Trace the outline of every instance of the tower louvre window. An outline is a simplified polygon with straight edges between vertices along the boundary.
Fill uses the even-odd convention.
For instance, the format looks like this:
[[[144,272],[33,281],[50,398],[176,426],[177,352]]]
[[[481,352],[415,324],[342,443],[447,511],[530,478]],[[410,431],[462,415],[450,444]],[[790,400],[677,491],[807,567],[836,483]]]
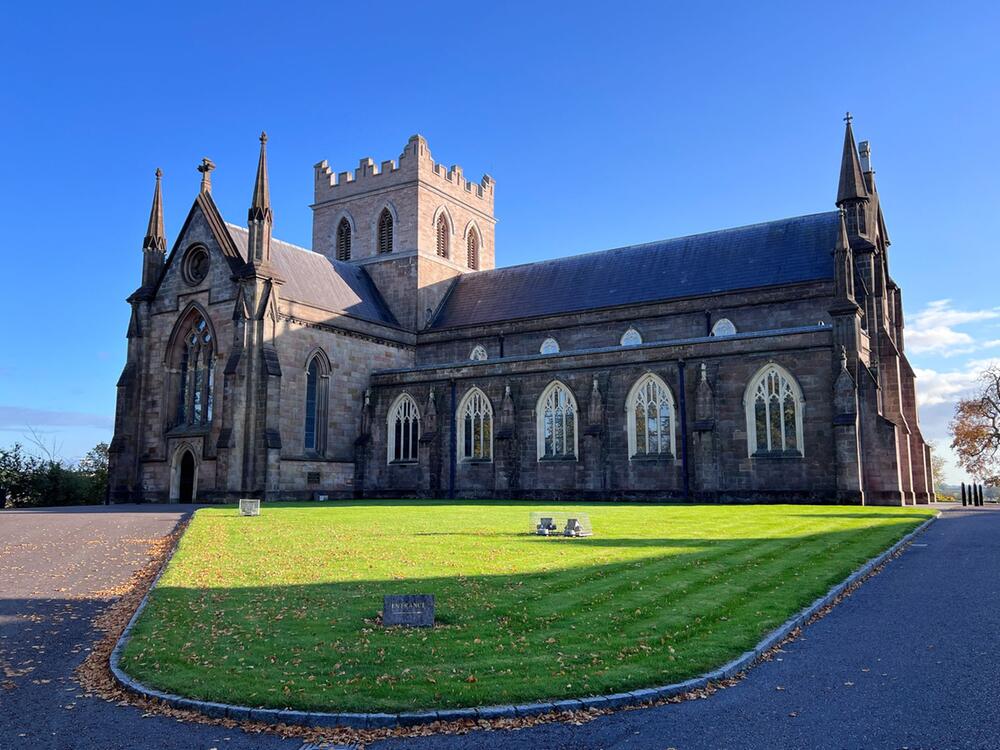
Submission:
[[[392,215],[386,207],[380,214],[377,225],[377,244],[379,253],[388,253],[392,251],[393,245],[393,220]]]
[[[337,260],[346,261],[351,259],[351,228],[350,224],[346,218],[342,218],[338,225],[336,235],[336,256]]]
[[[444,258],[448,258],[448,245],[449,239],[448,222],[443,212],[437,219],[436,228],[436,249],[437,255]]]
[[[478,269],[479,261],[479,245],[478,238],[475,232],[471,231],[470,230],[467,241],[467,264],[469,268],[474,270]]]

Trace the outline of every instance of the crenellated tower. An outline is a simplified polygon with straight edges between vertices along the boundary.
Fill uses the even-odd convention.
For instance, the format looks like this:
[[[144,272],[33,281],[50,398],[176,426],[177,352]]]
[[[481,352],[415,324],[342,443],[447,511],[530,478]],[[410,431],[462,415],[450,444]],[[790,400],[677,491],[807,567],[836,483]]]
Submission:
[[[371,158],[362,159],[356,170],[334,173],[325,160],[315,165],[313,249],[333,259],[364,265],[398,321],[405,329],[418,330],[428,324],[454,280],[460,274],[494,268],[494,180],[486,174],[477,183],[466,180],[459,165],[448,167],[434,162],[425,137],[413,135],[397,161],[387,160],[377,166]]]

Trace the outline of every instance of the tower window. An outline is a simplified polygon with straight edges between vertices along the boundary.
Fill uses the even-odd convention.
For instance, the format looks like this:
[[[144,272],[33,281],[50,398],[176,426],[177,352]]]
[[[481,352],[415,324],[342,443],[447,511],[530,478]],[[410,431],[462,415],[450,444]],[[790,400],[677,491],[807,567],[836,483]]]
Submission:
[[[478,269],[479,263],[479,245],[478,238],[475,232],[471,231],[470,230],[467,241],[467,264],[469,268],[474,270]]]
[[[342,218],[338,225],[336,235],[336,256],[337,260],[346,261],[351,259],[351,228],[350,224],[346,218]]]
[[[392,251],[393,247],[393,218],[388,208],[384,208],[379,217],[377,225],[377,245],[379,253],[388,253]]]
[[[439,257],[448,258],[449,230],[447,219],[442,212],[438,217],[436,225],[436,252]]]

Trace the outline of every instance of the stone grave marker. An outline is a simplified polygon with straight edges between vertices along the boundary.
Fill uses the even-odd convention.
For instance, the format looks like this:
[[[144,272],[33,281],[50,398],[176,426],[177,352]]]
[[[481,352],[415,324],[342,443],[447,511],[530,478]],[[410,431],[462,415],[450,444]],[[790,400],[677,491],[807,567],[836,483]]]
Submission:
[[[240,516],[260,516],[260,499],[253,499],[241,498],[239,501],[239,512]]]

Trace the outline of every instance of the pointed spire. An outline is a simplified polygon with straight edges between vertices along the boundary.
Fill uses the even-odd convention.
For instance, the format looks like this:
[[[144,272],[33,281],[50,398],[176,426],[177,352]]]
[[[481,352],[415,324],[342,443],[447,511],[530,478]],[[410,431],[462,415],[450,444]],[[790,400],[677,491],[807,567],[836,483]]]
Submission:
[[[165,252],[166,244],[163,215],[161,181],[163,173],[161,169],[157,168],[154,175],[156,179],[152,204],[146,235],[143,242],[143,249]]]
[[[258,164],[250,212],[250,219],[255,218],[255,213],[262,215],[265,212],[270,213],[269,182],[267,168],[266,148],[267,138],[266,132],[262,132],[259,139],[261,144]]]
[[[839,206],[850,200],[867,199],[868,195],[863,176],[854,137],[852,126],[852,117],[848,111],[845,117],[846,127],[839,184],[836,204]]]
[[[267,134],[262,132],[260,138],[260,152],[251,205],[248,211],[248,262],[255,270],[270,269],[270,247],[272,228],[272,215],[270,203],[266,153]]]
[[[142,262],[141,285],[136,293],[139,299],[149,299],[158,281],[165,261],[166,241],[164,226],[161,182],[163,173],[161,169],[157,168],[155,173],[156,179],[153,198],[147,230],[142,246],[143,258]]]
[[[838,298],[850,300],[853,304],[855,299],[854,286],[854,268],[853,253],[849,241],[846,220],[846,212],[844,208],[839,209],[839,229],[834,251],[836,294]]]

